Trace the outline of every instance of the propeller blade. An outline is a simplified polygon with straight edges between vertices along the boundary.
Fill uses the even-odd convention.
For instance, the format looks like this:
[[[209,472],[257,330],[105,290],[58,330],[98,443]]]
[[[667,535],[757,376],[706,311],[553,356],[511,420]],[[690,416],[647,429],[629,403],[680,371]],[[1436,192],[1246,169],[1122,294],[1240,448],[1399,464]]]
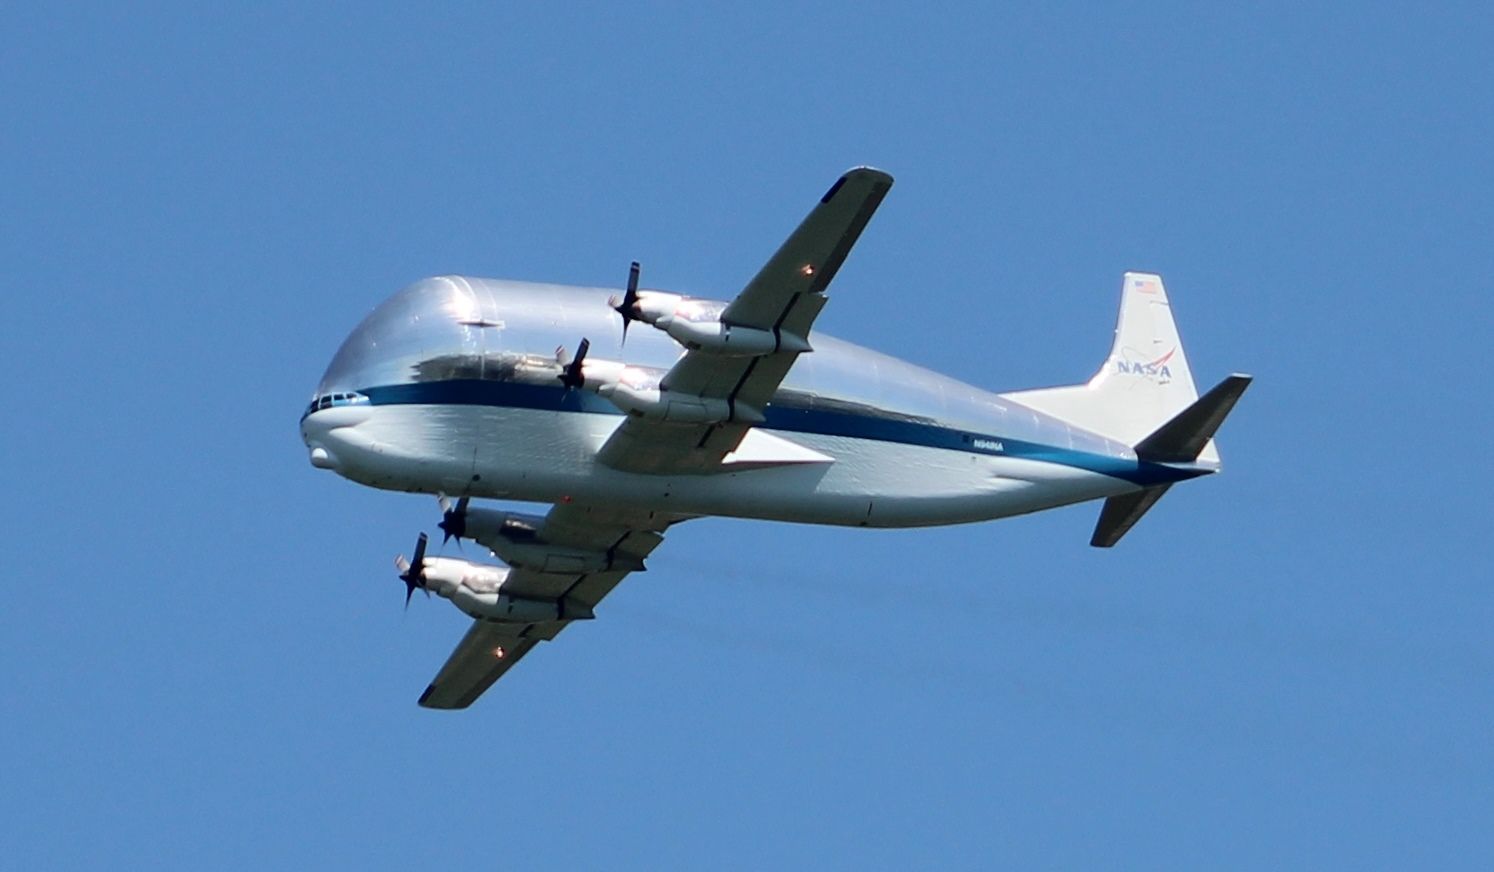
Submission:
[[[428,537],[423,531],[419,536],[412,561],[412,568],[411,572],[414,577],[419,578],[423,576],[424,568],[423,564],[428,542]]]
[[[453,507],[449,498],[442,494],[440,500],[443,516],[438,526],[443,532],[443,547],[453,537],[457,539],[459,550],[461,546],[461,540],[466,534],[466,516],[468,507],[470,503],[470,496],[462,496]]]
[[[580,342],[575,358],[562,365],[562,371],[557,377],[567,389],[577,389],[585,386],[584,362],[590,346],[589,338],[583,338]]]
[[[442,518],[437,527],[443,531],[442,547],[444,547],[451,537],[454,524],[451,508],[451,499],[443,492],[438,492],[437,497],[439,507],[442,513]]]
[[[621,302],[613,307],[623,319],[621,344],[625,345],[629,327],[631,322],[637,319],[636,308],[638,300],[638,287],[641,270],[640,262],[635,261],[631,263],[628,282],[625,294]]]
[[[414,553],[413,561],[406,561],[402,554],[395,557],[395,565],[400,571],[399,579],[406,585],[405,609],[407,609],[414,590],[418,587],[425,591],[428,598],[429,591],[425,590],[424,575],[424,563],[428,542],[428,537],[423,531],[419,536]]]

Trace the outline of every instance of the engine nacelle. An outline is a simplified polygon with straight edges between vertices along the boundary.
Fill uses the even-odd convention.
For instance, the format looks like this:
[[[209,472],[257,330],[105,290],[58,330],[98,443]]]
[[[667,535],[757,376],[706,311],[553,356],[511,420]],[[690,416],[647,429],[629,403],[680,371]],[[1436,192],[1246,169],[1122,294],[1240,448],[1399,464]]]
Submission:
[[[647,419],[677,423],[718,423],[737,421],[754,424],[762,423],[765,419],[760,411],[743,403],[732,403],[725,399],[702,397],[662,390],[656,386],[636,387],[626,383],[601,386],[598,392],[629,414]]]
[[[650,324],[655,324],[662,318],[672,315],[680,304],[687,299],[681,295],[656,291],[640,291],[638,295],[638,301],[635,307],[635,313],[639,319]]]
[[[727,323],[721,319],[729,304],[722,301],[692,298],[660,292],[641,291],[634,309],[639,319],[664,331],[686,348],[731,356],[758,356],[782,350],[800,352],[811,350],[807,341],[802,337]]]
[[[601,359],[586,358],[582,363],[582,373],[584,377],[586,387],[594,390],[604,385],[616,382],[623,378],[624,372],[628,367],[622,362]]]
[[[757,356],[782,351],[806,352],[812,349],[803,337],[728,323],[721,319],[729,304],[720,301],[679,298],[672,310],[649,321],[655,326],[662,329],[678,342],[690,349],[731,356]]]
[[[426,558],[422,576],[422,586],[427,590],[449,600],[465,613],[475,618],[526,623],[590,618],[594,616],[590,609],[572,601],[531,599],[511,596],[502,589],[511,572],[510,568],[494,566],[453,558]]]
[[[704,321],[691,321],[672,317],[664,328],[667,333],[686,348],[729,356],[753,356],[774,353],[778,348],[778,338],[770,331],[727,324],[718,320]]]
[[[592,551],[583,549],[560,547],[535,541],[517,541],[501,535],[484,543],[503,561],[513,567],[520,567],[538,572],[572,575],[613,570],[636,571],[643,568],[640,560],[621,555],[614,558],[605,551]]]
[[[637,571],[643,569],[642,561],[628,555],[557,546],[538,540],[537,532],[545,521],[542,515],[470,507],[465,514],[463,536],[482,544],[511,567],[530,569],[534,571],[561,574],[578,574],[611,570]]]

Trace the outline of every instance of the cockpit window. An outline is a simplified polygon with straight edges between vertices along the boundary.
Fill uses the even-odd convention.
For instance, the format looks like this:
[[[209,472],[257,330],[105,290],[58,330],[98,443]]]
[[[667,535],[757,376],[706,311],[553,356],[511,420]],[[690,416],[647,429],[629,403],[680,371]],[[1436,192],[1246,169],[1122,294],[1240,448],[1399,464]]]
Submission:
[[[335,393],[337,394],[322,395],[314,398],[308,406],[302,417],[324,409],[335,407],[366,404],[370,401],[367,396],[356,393]]]

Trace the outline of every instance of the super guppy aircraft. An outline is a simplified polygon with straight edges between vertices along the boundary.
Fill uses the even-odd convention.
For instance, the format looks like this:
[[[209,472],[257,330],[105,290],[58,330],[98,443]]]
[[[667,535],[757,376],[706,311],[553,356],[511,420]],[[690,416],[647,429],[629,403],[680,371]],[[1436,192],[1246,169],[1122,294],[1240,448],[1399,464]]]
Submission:
[[[382,303],[344,340],[299,424],[312,464],[367,486],[439,495],[445,537],[471,538],[490,550],[505,566],[428,555],[423,532],[411,560],[395,559],[408,599],[417,588],[447,598],[475,621],[418,702],[428,708],[465,708],[539,643],[554,638],[573,621],[591,619],[599,602],[658,546],[669,526],[705,514],[865,527],[912,527],[997,519],[1093,499],[1105,499],[1091,545],[1113,546],[1174,483],[1219,471],[1213,435],[1251,379],[1233,374],[1199,397],[1159,275],[1126,272],[1114,345],[1102,368],[1086,384],[995,394],[811,330],[832,279],[894,182],[885,172],[859,167],[840,177],[734,301],[722,302],[639,288],[636,262],[625,290],[446,276],[419,281]],[[551,504],[543,515],[472,506],[475,497]]]

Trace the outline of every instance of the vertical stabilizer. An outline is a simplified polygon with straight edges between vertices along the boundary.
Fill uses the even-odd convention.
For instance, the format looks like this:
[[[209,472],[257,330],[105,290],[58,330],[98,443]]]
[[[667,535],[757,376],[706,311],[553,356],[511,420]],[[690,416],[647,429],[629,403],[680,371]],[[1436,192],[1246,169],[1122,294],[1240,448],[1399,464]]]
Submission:
[[[1199,398],[1161,277],[1153,273],[1127,272],[1124,277],[1119,317],[1110,354],[1097,373],[1086,384],[1011,393],[1004,396],[1072,424],[1133,446]],[[1211,442],[1198,459],[1217,463],[1218,456]]]

